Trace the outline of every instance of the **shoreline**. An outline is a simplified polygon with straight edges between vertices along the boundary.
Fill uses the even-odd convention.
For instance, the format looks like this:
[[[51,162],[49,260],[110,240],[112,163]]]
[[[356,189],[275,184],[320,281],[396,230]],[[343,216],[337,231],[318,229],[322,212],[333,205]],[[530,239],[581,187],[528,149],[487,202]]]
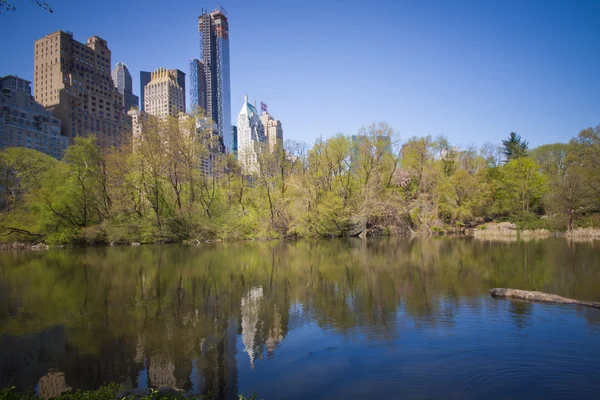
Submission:
[[[503,222],[499,223],[490,223],[480,225],[472,229],[472,237],[483,240],[521,240],[544,239],[552,237],[562,237],[569,240],[587,240],[600,239],[600,228],[577,228],[572,231],[553,231],[545,229],[526,229],[518,230],[516,224],[508,222]]]
[[[439,238],[444,237],[470,237],[484,241],[499,241],[508,242],[537,240],[551,238],[562,238],[573,241],[587,241],[600,240],[600,228],[578,228],[570,232],[552,231],[544,229],[522,230],[517,229],[515,224],[508,222],[483,224],[466,230],[462,233],[456,233],[449,230],[440,235],[421,236],[417,235],[386,235],[390,236],[425,237]],[[287,240],[312,239],[296,236],[253,238],[241,239],[189,239],[178,241],[169,241],[117,243],[73,244],[51,245],[41,242],[32,243],[20,242],[14,242],[0,243],[0,251],[4,252],[19,251],[40,251],[63,248],[110,247],[136,247],[144,245],[175,244],[185,244],[198,246],[202,244],[257,241],[261,242]],[[345,236],[340,238],[349,238],[353,236]],[[319,239],[332,239],[330,238],[315,238]]]

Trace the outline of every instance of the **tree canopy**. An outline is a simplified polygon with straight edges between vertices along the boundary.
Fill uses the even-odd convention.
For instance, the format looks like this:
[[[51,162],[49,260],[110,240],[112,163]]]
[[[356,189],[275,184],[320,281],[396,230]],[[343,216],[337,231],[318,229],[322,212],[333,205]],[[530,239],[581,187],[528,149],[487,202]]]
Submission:
[[[499,146],[487,143],[481,149],[453,147],[445,137],[413,137],[402,140],[392,127],[382,122],[363,127],[354,135],[339,134],[317,140],[313,146],[290,141],[259,153],[256,172],[245,175],[234,156],[215,153],[214,135],[209,131],[198,131],[196,121],[168,118],[161,121],[149,120],[134,141],[119,148],[104,147],[92,136],[76,139],[60,162],[30,149],[11,148],[0,151],[0,237],[4,240],[45,241],[49,243],[102,243],[157,242],[199,239],[239,239],[248,238],[362,236],[400,233],[431,234],[462,231],[490,219],[506,219],[559,230],[582,226],[598,226],[600,210],[600,127],[585,129],[569,143],[545,145],[527,152],[527,142],[514,133],[504,143],[505,164],[499,162]]]
[[[528,142],[524,141],[516,132],[510,132],[508,139],[502,141],[503,147],[503,153],[506,158],[507,162],[513,159],[521,157],[527,156]]]

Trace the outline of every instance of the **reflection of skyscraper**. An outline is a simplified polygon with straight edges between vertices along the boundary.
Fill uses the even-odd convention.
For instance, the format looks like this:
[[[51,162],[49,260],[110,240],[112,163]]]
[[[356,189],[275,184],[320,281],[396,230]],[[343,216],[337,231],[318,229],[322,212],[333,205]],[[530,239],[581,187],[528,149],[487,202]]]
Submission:
[[[260,301],[263,295],[262,287],[257,287],[251,289],[246,295],[242,297],[241,302],[242,328],[242,341],[245,347],[244,351],[248,353],[250,360],[251,368],[254,369],[254,353],[256,330],[256,326],[259,320],[259,315]]]
[[[228,20],[225,10],[220,7],[210,13],[203,10],[202,14],[198,19],[198,23],[200,38],[200,51],[205,73],[204,80],[206,87],[205,103],[207,115],[216,125],[217,132],[222,139],[227,152],[232,152],[233,144],[231,126],[231,104],[230,81],[229,36]]]
[[[155,387],[166,386],[176,388],[176,379],[174,374],[175,366],[168,356],[157,354],[151,357],[150,360],[149,372],[150,384]]]
[[[65,358],[67,350],[66,329],[61,325],[24,335],[16,336],[8,334],[0,334],[0,387],[8,384],[23,388],[35,386],[41,376],[60,363]]]
[[[62,393],[71,390],[71,387],[66,384],[65,373],[63,372],[50,371],[39,379],[39,393],[42,398],[47,399],[58,397]]]

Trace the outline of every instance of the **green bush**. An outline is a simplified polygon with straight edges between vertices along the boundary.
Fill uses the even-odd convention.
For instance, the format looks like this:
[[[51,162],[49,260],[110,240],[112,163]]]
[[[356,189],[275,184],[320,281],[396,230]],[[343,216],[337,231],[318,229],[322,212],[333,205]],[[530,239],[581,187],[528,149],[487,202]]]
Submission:
[[[93,226],[81,229],[79,233],[79,237],[81,241],[88,245],[100,245],[108,243],[108,236],[104,226],[100,225]]]

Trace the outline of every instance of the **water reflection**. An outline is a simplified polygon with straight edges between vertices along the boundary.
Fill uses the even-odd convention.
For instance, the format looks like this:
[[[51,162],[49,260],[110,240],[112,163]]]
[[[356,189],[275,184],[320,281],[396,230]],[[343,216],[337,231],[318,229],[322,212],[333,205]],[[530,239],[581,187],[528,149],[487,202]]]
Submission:
[[[59,372],[50,370],[46,375],[42,376],[39,380],[37,388],[37,392],[42,398],[47,399],[55,398],[64,392],[70,391],[71,387],[66,384],[65,375],[63,372]]]
[[[393,390],[380,383],[387,378],[410,385],[402,376],[431,385],[427,361],[440,363],[454,351],[478,353],[478,346],[490,341],[487,350],[510,341],[485,336],[482,329],[527,332],[537,329],[536,317],[548,311],[531,304],[491,300],[487,295],[488,288],[499,286],[546,291],[570,297],[600,301],[600,250],[596,243],[574,243],[559,239],[526,242],[499,243],[460,239],[424,240],[383,239],[369,241],[351,240],[213,244],[196,247],[176,246],[151,246],[73,250],[54,250],[43,253],[0,253],[0,385],[37,386],[41,394],[76,388],[90,388],[111,381],[134,387],[170,386],[223,398],[235,398],[239,391],[257,388],[262,396],[273,388],[286,389],[274,397],[305,395],[327,397],[332,384],[342,392],[355,373],[357,391]],[[597,310],[558,310],[584,321],[594,334],[599,335]],[[308,384],[300,375],[315,367],[313,359],[329,367],[319,372],[329,379],[321,385],[315,377]],[[305,388],[285,382],[293,373]],[[476,363],[476,359],[465,360],[464,373]],[[371,369],[362,371],[357,365],[370,361]],[[446,379],[462,380],[448,369]],[[488,326],[489,319],[502,321],[500,326]],[[413,397],[417,393],[430,397],[430,392],[406,392]],[[347,371],[342,361],[351,363],[353,371]]]

